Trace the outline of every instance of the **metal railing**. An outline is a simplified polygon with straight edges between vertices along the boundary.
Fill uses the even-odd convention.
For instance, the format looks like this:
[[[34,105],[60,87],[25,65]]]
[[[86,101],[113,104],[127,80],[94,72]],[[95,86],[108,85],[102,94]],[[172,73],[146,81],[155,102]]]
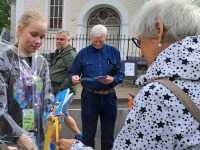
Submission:
[[[119,49],[121,56],[122,61],[136,61],[140,62],[145,65],[146,63],[145,59],[142,57],[141,56],[141,50],[136,47],[132,41],[132,38],[131,38],[126,35],[107,35],[106,44],[112,45],[113,46]],[[42,45],[39,49],[39,50],[49,61],[50,54],[55,52],[56,46],[56,41],[55,34],[47,34]],[[81,50],[83,48],[91,44],[90,37],[91,36],[85,35],[84,34],[82,35],[71,36],[71,45],[76,48],[77,52]],[[16,43],[17,39],[16,37],[11,36],[10,31],[4,28],[3,31],[2,29],[3,34],[1,34],[1,40],[5,39],[5,41],[7,41],[11,43]]]
[[[106,44],[108,44],[114,46],[119,49],[121,56],[122,60],[134,60],[145,61],[143,57],[141,57],[141,53],[140,49],[137,48],[132,41],[133,40],[125,35],[108,35],[106,40]],[[47,54],[54,53],[54,52],[56,48],[56,41],[55,34],[48,34],[45,38],[43,45],[39,49],[42,54]],[[86,35],[77,35],[71,37],[71,45],[76,48],[77,52],[81,50],[83,48],[91,44],[90,37]]]
[[[125,35],[108,35],[105,43],[113,46],[119,49],[121,56],[122,62],[123,64],[132,62],[136,64],[135,69],[135,76],[130,78],[128,76],[127,79],[135,80],[139,75],[144,73],[145,72],[147,68],[147,64],[146,60],[142,57],[141,56],[141,50],[135,46],[136,45],[132,42],[132,38],[129,37]],[[45,37],[44,42],[39,49],[40,53],[46,58],[48,62],[50,62],[50,58],[52,54],[55,51],[56,47],[56,41],[55,34],[49,34]],[[90,37],[86,35],[77,35],[71,37],[71,42],[70,44],[74,47],[75,47],[77,52],[81,50],[83,48],[90,45],[91,44]],[[5,34],[1,34],[1,41],[5,41],[9,43],[7,44],[14,43],[12,44],[16,43],[17,39],[18,38],[10,36],[9,30],[3,33]],[[126,67],[124,65],[125,69],[126,71]]]

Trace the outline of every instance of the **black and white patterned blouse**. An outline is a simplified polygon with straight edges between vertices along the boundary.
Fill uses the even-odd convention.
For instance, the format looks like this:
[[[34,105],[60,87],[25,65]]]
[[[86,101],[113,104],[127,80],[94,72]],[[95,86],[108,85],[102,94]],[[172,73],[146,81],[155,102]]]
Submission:
[[[121,150],[200,150],[200,125],[171,91],[160,83],[153,81],[160,78],[166,78],[172,81],[180,87],[193,101],[200,109],[200,36],[193,36],[185,38],[181,41],[171,45],[157,56],[155,60],[148,69],[146,74],[141,76],[136,82],[138,84],[144,86],[135,98],[135,103],[133,106],[126,119],[125,124],[118,135],[114,143],[113,149],[116,150],[120,149]],[[82,143],[78,142],[73,144],[72,149],[87,149],[83,147]]]

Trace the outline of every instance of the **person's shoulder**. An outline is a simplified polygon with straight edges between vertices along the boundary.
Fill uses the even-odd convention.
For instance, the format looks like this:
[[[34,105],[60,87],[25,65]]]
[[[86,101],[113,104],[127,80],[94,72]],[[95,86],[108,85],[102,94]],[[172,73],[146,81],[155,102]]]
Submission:
[[[47,62],[47,59],[40,53],[38,53],[37,56],[36,56],[39,61],[43,61]]]
[[[12,53],[12,50],[8,49],[6,50],[0,51],[0,56],[2,56],[6,54]]]
[[[82,54],[83,53],[87,52],[88,49],[89,51],[92,47],[90,44],[89,46],[82,48],[78,53]]]
[[[68,45],[68,46],[64,48],[62,53],[72,53],[76,52],[76,48],[71,46],[72,45]]]
[[[93,49],[93,45],[91,45],[93,44],[89,45],[81,49],[84,50]]]
[[[38,56],[36,57],[38,58],[44,59],[46,58],[42,55],[44,54],[39,53],[34,55]]]
[[[119,50],[117,48],[113,46],[108,44],[104,44],[105,47],[110,49],[117,50]]]
[[[105,44],[104,45],[105,49],[110,52],[117,53],[120,51],[115,47],[111,45]]]
[[[0,58],[3,60],[7,58],[11,58],[11,56],[16,55],[17,55],[16,52],[12,51],[14,50],[8,49],[4,49],[6,50],[2,50],[0,53]]]

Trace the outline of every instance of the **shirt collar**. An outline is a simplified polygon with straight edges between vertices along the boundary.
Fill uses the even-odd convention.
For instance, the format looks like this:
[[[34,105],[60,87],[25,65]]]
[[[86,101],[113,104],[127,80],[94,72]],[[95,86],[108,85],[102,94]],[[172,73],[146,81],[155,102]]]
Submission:
[[[105,43],[101,49],[96,49],[92,44],[93,49],[91,50],[94,52],[98,52],[96,51],[106,53],[105,45]]]

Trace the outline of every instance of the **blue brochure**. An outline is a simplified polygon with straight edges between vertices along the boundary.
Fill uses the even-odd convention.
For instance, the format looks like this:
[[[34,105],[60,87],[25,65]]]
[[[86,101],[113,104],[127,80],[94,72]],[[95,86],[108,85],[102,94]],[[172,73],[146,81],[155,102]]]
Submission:
[[[44,115],[43,119],[46,120],[47,120],[48,115],[49,115],[52,111],[55,116],[60,115],[60,114],[62,111],[63,106],[69,99],[70,101],[70,99],[73,94],[74,93],[70,93],[69,95],[70,90],[68,88],[64,90],[57,94],[55,98],[52,103],[52,105],[49,111]]]
[[[103,76],[99,76],[92,78],[82,78],[79,80],[84,81],[92,81],[90,82],[100,79],[106,79],[107,77],[107,75]]]

